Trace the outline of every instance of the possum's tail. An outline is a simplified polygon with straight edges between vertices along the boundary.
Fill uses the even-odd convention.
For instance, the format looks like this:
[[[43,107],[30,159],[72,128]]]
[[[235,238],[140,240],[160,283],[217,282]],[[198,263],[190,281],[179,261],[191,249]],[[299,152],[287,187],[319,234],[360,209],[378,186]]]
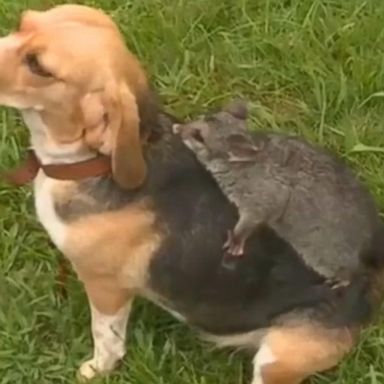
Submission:
[[[362,270],[355,276],[347,287],[335,291],[335,297],[333,300],[335,310],[332,316],[328,317],[337,325],[345,326],[354,325],[362,325],[370,321],[384,299],[384,223],[380,222],[375,232],[369,247],[361,256],[362,266]]]
[[[356,277],[347,285],[333,288],[324,284],[310,287],[307,290],[290,302],[288,299],[286,308],[279,308],[281,313],[275,313],[271,314],[270,320],[277,319],[288,314],[292,311],[301,313],[310,318],[316,321],[324,322],[328,326],[337,328],[348,327],[360,327],[370,322],[375,311],[378,306],[377,299],[372,300],[372,294],[375,283],[370,276],[361,275]]]

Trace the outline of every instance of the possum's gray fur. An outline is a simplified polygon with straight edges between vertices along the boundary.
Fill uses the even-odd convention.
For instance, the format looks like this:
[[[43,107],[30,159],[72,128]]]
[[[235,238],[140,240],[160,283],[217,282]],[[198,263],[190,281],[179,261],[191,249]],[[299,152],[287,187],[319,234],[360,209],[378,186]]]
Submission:
[[[332,154],[299,138],[276,133],[251,133],[246,128],[247,108],[243,102],[235,102],[218,113],[209,115],[192,122],[175,126],[174,131],[180,135],[187,146],[194,152],[198,159],[213,176],[225,194],[238,207],[239,217],[234,232],[250,235],[261,224],[268,225],[293,246],[307,264],[327,279],[349,280],[360,265],[360,259],[371,240],[372,229],[377,225],[377,214],[375,204],[367,189],[359,182],[351,170]]]

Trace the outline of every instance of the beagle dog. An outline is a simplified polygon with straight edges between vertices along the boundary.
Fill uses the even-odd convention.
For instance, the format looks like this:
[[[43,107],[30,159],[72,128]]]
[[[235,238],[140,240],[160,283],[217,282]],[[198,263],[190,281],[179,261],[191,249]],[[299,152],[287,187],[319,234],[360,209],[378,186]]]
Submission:
[[[87,379],[112,371],[125,353],[126,328],[133,300],[138,295],[155,302],[221,346],[250,347],[256,350],[252,384],[297,384],[312,374],[335,366],[355,345],[360,330],[370,319],[382,296],[383,248],[384,231],[375,208],[370,240],[361,251],[361,269],[349,286],[334,290],[325,284],[323,277],[306,265],[290,244],[279,237],[267,226],[248,238],[242,262],[233,270],[222,268],[222,246],[228,231],[238,220],[237,212],[193,154],[172,131],[173,120],[158,107],[140,63],[128,50],[118,29],[109,17],[99,10],[77,5],[62,5],[44,12],[28,11],[23,14],[18,30],[0,39],[0,104],[19,109],[30,132],[31,144],[41,164],[73,164],[102,155],[110,156],[112,174],[73,181],[50,178],[41,169],[34,181],[35,206],[38,218],[56,246],[70,261],[88,295],[92,315],[93,357],[80,366],[80,378]]]

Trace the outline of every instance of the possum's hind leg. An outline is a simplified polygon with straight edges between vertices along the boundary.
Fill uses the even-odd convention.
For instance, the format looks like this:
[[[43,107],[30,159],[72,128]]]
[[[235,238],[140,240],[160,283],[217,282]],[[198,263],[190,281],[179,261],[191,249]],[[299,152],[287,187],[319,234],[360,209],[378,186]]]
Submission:
[[[247,214],[243,215],[240,215],[240,218],[236,225],[234,229],[228,231],[228,236],[223,248],[228,254],[237,257],[241,256],[244,252],[244,247],[247,239],[253,232],[258,225],[259,224],[255,218]]]
[[[240,204],[237,204],[239,209],[239,219],[233,230],[228,231],[228,236],[223,248],[225,251],[224,259],[228,260],[241,257],[244,253],[244,248],[247,240],[253,233],[259,227],[263,224],[272,224],[284,218],[287,206],[289,202],[290,194],[290,190],[283,185],[279,184],[275,185],[271,183],[265,186],[260,183],[255,194],[259,199],[256,201],[244,201]]]
[[[240,259],[244,252],[244,247],[247,240],[252,234],[258,225],[252,216],[240,214],[240,218],[233,230],[228,230],[227,239],[223,247],[224,253],[222,264],[225,268],[230,269],[234,269],[237,262]]]

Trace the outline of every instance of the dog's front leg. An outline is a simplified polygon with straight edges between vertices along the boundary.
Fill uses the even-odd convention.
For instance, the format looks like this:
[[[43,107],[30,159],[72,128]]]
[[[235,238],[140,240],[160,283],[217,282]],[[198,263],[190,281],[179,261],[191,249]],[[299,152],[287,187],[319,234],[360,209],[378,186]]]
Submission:
[[[83,380],[88,380],[100,375],[110,372],[114,369],[119,361],[124,357],[126,350],[125,342],[126,340],[126,329],[133,299],[133,295],[128,291],[115,286],[115,281],[109,278],[92,278],[83,280],[90,304],[92,320],[92,333],[94,345],[94,351],[92,359],[87,361],[82,364],[79,370],[79,378]]]

